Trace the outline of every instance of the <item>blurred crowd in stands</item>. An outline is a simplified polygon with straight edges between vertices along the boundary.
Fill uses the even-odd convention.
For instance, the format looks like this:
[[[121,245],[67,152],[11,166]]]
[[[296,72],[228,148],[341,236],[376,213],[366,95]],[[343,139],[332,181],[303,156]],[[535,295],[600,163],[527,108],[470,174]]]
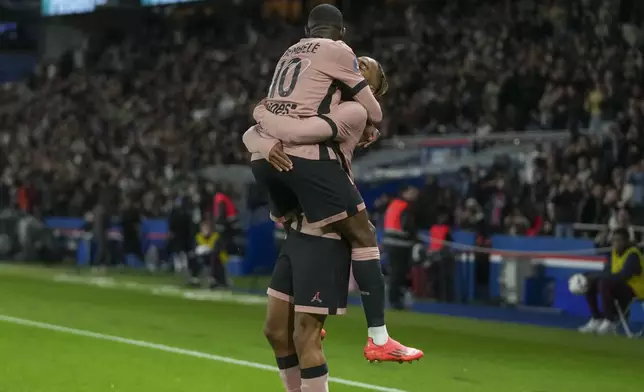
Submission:
[[[481,170],[476,167],[464,168],[446,184],[441,187],[435,177],[428,178],[416,206],[417,225],[421,228],[431,227],[442,214],[451,215],[453,224],[462,229],[475,231],[485,237],[494,234],[504,234],[529,236],[542,235],[553,235],[559,237],[586,237],[594,240],[599,245],[607,244],[611,231],[619,227],[628,229],[633,240],[641,240],[641,227],[644,223],[644,160],[638,155],[630,162],[623,163],[612,158],[612,149],[599,138],[582,135],[561,149],[551,145],[538,146],[522,170],[515,170],[502,164],[494,166],[488,170]],[[381,212],[387,202],[383,198],[378,204]]]
[[[524,169],[464,167],[457,180],[445,185],[429,178],[418,207],[420,221],[428,226],[437,208],[447,212],[458,226],[490,232],[571,236],[573,222],[607,224],[613,227],[644,223],[644,196],[643,123],[644,111],[642,37],[639,20],[625,20],[614,0],[547,1],[521,0],[513,2],[464,0],[423,2],[402,8],[369,9],[359,15],[347,15],[350,26],[347,40],[359,55],[367,54],[381,61],[389,77],[389,94],[382,102],[387,116],[381,130],[386,137],[411,134],[475,134],[480,136],[512,130],[560,129],[571,134],[571,142],[563,145],[542,144],[528,159]],[[239,18],[193,22],[186,28],[171,27],[157,20],[130,34],[112,34],[91,39],[86,48],[65,56],[60,64],[39,65],[28,81],[6,85],[0,90],[0,143],[2,147],[2,200],[45,215],[82,215],[101,199],[114,208],[127,199],[135,201],[146,216],[165,216],[179,197],[206,205],[215,188],[200,181],[195,173],[209,165],[243,163],[247,158],[240,136],[251,123],[250,110],[265,94],[275,63],[285,48],[301,36],[302,28],[271,20],[260,22]]]

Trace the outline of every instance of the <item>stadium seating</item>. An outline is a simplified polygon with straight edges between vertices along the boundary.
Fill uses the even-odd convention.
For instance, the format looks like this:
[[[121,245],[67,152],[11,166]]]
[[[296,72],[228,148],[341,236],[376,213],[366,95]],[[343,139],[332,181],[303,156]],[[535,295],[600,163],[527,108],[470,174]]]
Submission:
[[[644,170],[637,141],[643,138],[639,121],[644,105],[639,88],[633,87],[643,75],[631,29],[603,2],[540,2],[527,0],[508,7],[506,1],[461,1],[458,10],[448,2],[422,2],[418,5],[392,6],[384,11],[371,8],[346,17],[350,24],[347,40],[358,54],[368,54],[382,62],[390,81],[390,92],[383,101],[386,117],[382,130],[387,140],[415,137],[423,146],[423,138],[465,134],[472,142],[457,150],[424,146],[423,154],[435,156],[478,152],[499,143],[506,131],[560,130],[571,137],[534,144],[534,150],[517,153],[510,165],[494,166],[463,160],[464,170],[456,171],[460,161],[454,161],[448,174],[424,189],[423,201],[432,209],[434,205],[451,209],[456,225],[467,227],[474,209],[484,214],[488,231],[556,235],[575,234],[606,242],[605,227],[630,226],[636,238],[644,221]],[[281,23],[209,16],[204,20],[184,20],[183,29],[156,14],[140,29],[111,36],[92,35],[86,48],[64,54],[56,64],[39,64],[30,79],[6,85],[0,92],[2,144],[10,153],[0,157],[3,169],[2,203],[51,216],[82,216],[106,189],[113,190],[115,207],[124,199],[141,200],[141,212],[148,217],[166,216],[177,197],[192,199],[203,209],[215,189],[199,180],[197,173],[213,165],[245,163],[247,158],[239,137],[251,123],[250,109],[266,92],[272,68],[282,49],[301,35],[301,27]],[[501,201],[490,192],[492,183],[504,182],[501,221],[489,223],[494,204]],[[396,191],[395,185],[363,188],[373,202]],[[424,186],[434,180],[427,178],[398,178]],[[570,207],[571,195],[580,197],[579,210]]]

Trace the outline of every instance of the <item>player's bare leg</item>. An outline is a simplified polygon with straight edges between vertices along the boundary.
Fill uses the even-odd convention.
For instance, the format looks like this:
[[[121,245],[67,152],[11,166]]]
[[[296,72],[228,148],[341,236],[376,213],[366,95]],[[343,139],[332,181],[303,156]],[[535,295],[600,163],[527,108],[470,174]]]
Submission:
[[[321,336],[322,329],[326,316],[316,314],[300,313],[296,313],[295,317],[293,337],[298,357],[300,361],[301,379],[301,392],[328,392],[328,369],[325,357],[322,349]]]
[[[270,295],[268,297],[267,312],[264,329],[264,333],[274,351],[282,382],[286,392],[300,392],[301,381],[300,376],[300,366],[293,338],[294,324],[294,316],[295,316],[293,304],[286,300],[282,300]]]
[[[385,285],[380,263],[380,257],[375,230],[368,218],[367,211],[363,210],[356,215],[330,225],[332,229],[338,232],[352,244],[352,264],[353,274],[361,293],[363,307],[368,325],[368,340],[364,352],[365,358],[371,362],[378,361],[409,362],[421,359],[424,355],[422,351],[407,347],[390,338],[388,334],[385,322]]]

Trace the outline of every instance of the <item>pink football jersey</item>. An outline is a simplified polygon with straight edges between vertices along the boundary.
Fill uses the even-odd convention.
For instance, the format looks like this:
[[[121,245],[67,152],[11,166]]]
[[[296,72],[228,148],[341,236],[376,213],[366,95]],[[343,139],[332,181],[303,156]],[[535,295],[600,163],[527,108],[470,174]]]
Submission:
[[[352,50],[344,42],[320,38],[305,38],[287,49],[279,60],[273,75],[267,98],[267,106],[270,111],[278,115],[286,115],[300,118],[329,113],[331,105],[338,103],[340,96],[334,93],[341,89],[348,90],[365,88],[366,83],[359,70],[357,58]]]

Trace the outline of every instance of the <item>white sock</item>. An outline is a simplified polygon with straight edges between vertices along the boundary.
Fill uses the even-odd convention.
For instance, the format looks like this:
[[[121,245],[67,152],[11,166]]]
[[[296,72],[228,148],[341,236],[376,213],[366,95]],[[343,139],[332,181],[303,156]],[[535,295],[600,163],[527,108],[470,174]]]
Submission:
[[[378,327],[368,327],[368,337],[371,338],[376,345],[381,346],[387,343],[389,336],[385,325]]]

